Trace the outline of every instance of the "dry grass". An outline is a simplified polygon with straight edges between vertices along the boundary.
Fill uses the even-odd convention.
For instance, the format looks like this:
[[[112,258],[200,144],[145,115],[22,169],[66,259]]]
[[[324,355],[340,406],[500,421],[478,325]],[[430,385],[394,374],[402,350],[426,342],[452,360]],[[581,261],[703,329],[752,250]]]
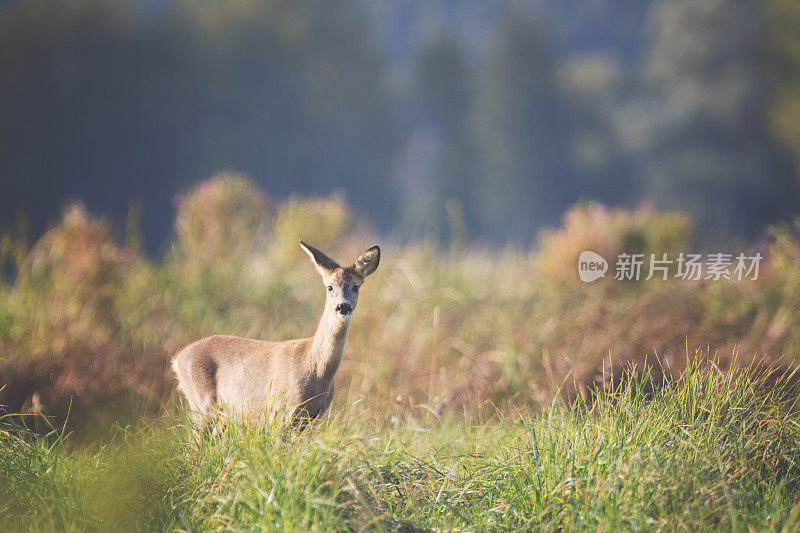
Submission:
[[[800,241],[791,227],[775,230],[758,282],[692,282],[676,280],[627,283],[608,279],[591,284],[577,282],[575,267],[579,251],[590,248],[612,258],[617,252],[692,252],[692,226],[684,215],[659,213],[647,206],[628,212],[587,203],[566,213],[564,227],[542,236],[541,244],[532,250],[443,247],[431,242],[382,242],[382,265],[367,283],[352,322],[345,357],[337,378],[335,408],[365,399],[379,414],[424,405],[437,415],[548,404],[558,389],[569,397],[607,383],[603,364],[648,363],[679,373],[696,344],[724,356],[734,353],[794,361],[800,346]],[[35,392],[50,413],[62,419],[69,408],[74,421],[106,425],[130,415],[158,413],[175,391],[167,362],[182,345],[210,333],[224,333],[278,340],[312,335],[324,295],[318,277],[295,242],[300,236],[344,262],[378,240],[341,198],[313,199],[294,198],[277,205],[240,176],[224,175],[204,183],[179,200],[175,236],[164,258],[156,263],[138,253],[135,233],[129,227],[128,246],[119,245],[107,223],[93,219],[79,206],[68,207],[62,220],[28,250],[13,238],[5,238],[1,260],[15,271],[0,287],[0,375],[5,383],[0,399],[10,412],[31,411]]]

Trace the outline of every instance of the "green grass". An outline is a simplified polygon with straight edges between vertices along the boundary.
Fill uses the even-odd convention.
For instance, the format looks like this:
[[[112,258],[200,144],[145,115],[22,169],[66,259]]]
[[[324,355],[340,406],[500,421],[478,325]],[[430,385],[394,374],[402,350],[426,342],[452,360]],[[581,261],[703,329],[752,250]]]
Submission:
[[[218,435],[197,437],[170,417],[145,428],[122,430],[100,448],[73,449],[63,438],[36,440],[11,432],[0,433],[0,525],[3,530],[361,530],[401,530],[410,526],[438,530],[646,530],[657,529],[790,531],[800,529],[800,414],[782,385],[766,388],[763,380],[743,372],[724,373],[694,364],[686,376],[647,395],[644,387],[630,387],[569,409],[557,405],[538,413],[522,413],[481,422],[446,414],[442,419],[400,407],[393,413],[375,413],[360,405],[350,406],[302,434],[229,424]]]

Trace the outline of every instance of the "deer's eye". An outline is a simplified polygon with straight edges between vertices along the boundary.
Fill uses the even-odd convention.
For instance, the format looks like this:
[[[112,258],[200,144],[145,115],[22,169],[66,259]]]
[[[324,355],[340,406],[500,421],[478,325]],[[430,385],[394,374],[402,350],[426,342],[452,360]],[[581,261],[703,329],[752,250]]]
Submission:
[[[359,287],[360,286],[356,285],[354,286],[353,286],[352,290],[354,291],[352,292],[358,293],[359,289]]]
[[[327,288],[328,291],[333,291],[333,287],[329,285]]]

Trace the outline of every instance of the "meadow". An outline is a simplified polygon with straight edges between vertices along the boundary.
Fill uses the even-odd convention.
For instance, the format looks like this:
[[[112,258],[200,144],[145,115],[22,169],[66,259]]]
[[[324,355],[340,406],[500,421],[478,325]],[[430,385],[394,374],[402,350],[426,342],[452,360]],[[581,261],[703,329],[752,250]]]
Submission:
[[[767,241],[749,246],[735,242],[716,244],[718,250],[761,252],[765,257],[757,280],[670,280],[578,282],[576,276],[577,255],[588,248],[610,258],[621,252],[678,254],[703,249],[686,214],[659,212],[646,205],[630,211],[586,203],[566,212],[562,227],[544,233],[531,248],[466,245],[457,207],[452,208],[450,241],[387,239],[383,242],[340,196],[274,201],[242,176],[224,173],[177,198],[174,236],[157,261],[143,254],[135,203],[123,232],[73,204],[45,236],[30,244],[23,222],[0,238],[3,280],[0,286],[0,402],[5,408],[0,436],[0,525],[17,530],[346,530],[715,529],[796,530],[800,525],[800,420],[794,363],[800,356],[800,255],[798,227],[773,227]],[[344,262],[378,241],[383,249],[380,269],[366,281],[350,329],[330,417],[301,435],[277,428],[228,424],[213,438],[196,436],[187,425],[168,365],[180,346],[213,332],[277,340],[312,335],[324,296],[318,276],[297,244],[299,237]]]
[[[773,392],[765,394],[758,377],[747,371],[725,373],[694,361],[681,380],[664,384],[654,395],[644,394],[645,387],[627,387],[609,391],[590,406],[579,401],[570,410],[554,405],[538,413],[520,412],[495,417],[483,423],[456,417],[396,417],[387,423],[363,405],[350,405],[303,434],[255,425],[227,424],[216,437],[198,437],[177,418],[163,418],[144,428],[118,430],[112,439],[99,446],[70,451],[57,435],[52,442],[10,432],[0,432],[0,492],[2,496],[0,523],[6,530],[277,530],[300,531],[359,530],[627,530],[742,530],[793,531],[800,527],[800,427],[795,402]]]

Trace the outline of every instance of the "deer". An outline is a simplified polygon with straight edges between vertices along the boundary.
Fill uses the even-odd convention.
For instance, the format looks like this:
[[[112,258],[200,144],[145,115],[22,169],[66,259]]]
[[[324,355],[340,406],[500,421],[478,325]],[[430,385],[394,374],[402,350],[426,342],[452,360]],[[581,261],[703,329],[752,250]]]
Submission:
[[[213,335],[189,344],[177,353],[172,362],[172,367],[178,379],[178,387],[188,401],[193,421],[200,427],[206,427],[227,412],[239,421],[249,417],[302,428],[325,414],[330,406],[334,391],[334,378],[341,362],[351,318],[357,304],[360,289],[365,279],[377,269],[380,261],[380,248],[376,245],[361,253],[351,266],[343,267],[322,252],[300,240],[300,246],[308,255],[322,279],[326,292],[324,309],[313,337],[273,342],[227,335]]]

